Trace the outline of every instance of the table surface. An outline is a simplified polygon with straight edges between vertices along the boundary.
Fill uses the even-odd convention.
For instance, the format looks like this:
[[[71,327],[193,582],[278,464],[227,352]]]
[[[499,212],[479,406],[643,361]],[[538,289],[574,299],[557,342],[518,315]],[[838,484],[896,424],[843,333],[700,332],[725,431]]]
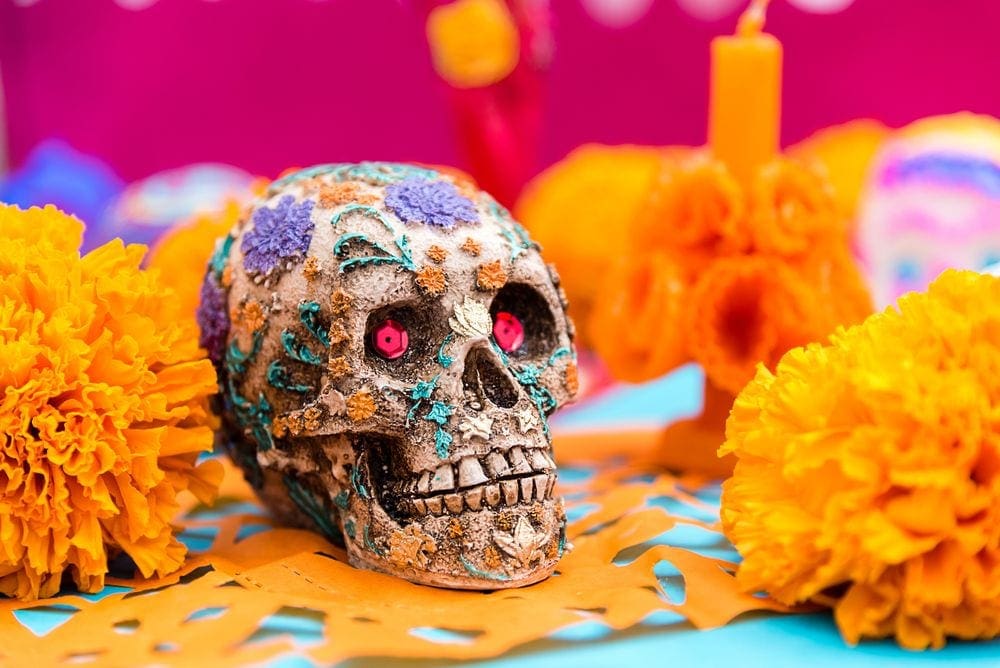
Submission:
[[[865,642],[856,647],[848,647],[841,638],[829,613],[790,615],[756,613],[745,615],[723,628],[699,632],[675,615],[654,616],[638,627],[616,633],[598,623],[584,621],[546,639],[520,647],[505,656],[477,663],[491,668],[632,665],[648,662],[691,662],[711,666],[733,663],[742,666],[799,666],[807,664],[815,668],[849,666],[861,668],[901,664],[920,666],[947,662],[949,666],[1000,666],[1000,642],[952,642],[941,651],[913,652],[902,650],[892,641]],[[698,368],[689,365],[662,379],[642,386],[616,387],[560,415],[553,426],[563,432],[612,428],[649,428],[699,411],[702,375]],[[302,649],[321,642],[321,621],[305,615],[276,615],[261,628],[260,639],[291,635]],[[53,607],[20,612],[18,620],[41,637],[69,616]],[[431,666],[451,663],[443,661],[356,659],[344,663],[349,666]],[[271,666],[297,668],[316,665],[309,660],[293,653],[267,663]],[[120,590],[109,586],[104,595]],[[442,636],[441,642],[454,641]]]

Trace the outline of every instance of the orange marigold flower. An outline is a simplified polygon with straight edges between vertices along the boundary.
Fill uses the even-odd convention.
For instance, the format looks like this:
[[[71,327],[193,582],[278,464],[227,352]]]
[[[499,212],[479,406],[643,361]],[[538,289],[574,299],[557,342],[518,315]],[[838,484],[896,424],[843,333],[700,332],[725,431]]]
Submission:
[[[603,286],[597,296],[588,326],[594,348],[616,377],[628,381],[639,381],[658,376],[689,360],[684,329],[679,322],[687,288],[681,267],[668,256],[658,252],[643,257],[622,259],[605,277]]]
[[[519,60],[520,38],[514,19],[503,0],[456,0],[450,3],[438,6],[431,10],[427,20],[427,36],[435,69],[442,78],[456,88],[470,88],[487,86],[501,81],[513,71]]]
[[[200,292],[207,264],[214,251],[217,240],[225,235],[238,223],[242,216],[242,205],[234,201],[228,203],[222,211],[199,215],[190,221],[175,226],[165,233],[152,248],[145,261],[146,266],[160,270],[162,282],[175,290],[182,312],[194,316],[200,300]]]
[[[754,245],[760,252],[785,256],[801,253],[821,243],[825,244],[831,240],[846,240],[844,221],[833,195],[832,187],[817,171],[789,159],[777,159],[758,170],[750,190],[749,226],[753,233]]]
[[[688,332],[691,356],[704,366],[707,376],[719,387],[735,394],[751,379],[759,361],[772,367],[784,352],[797,345],[802,345],[829,333],[833,327],[828,318],[819,318],[813,313],[824,305],[815,303],[817,297],[787,265],[777,259],[754,256],[739,256],[712,262],[691,290],[685,303],[683,320],[675,325]]]
[[[702,264],[719,256],[743,252],[750,246],[750,232],[745,213],[744,195],[739,185],[723,163],[697,152],[685,159],[664,160],[659,180],[650,191],[637,219],[634,241],[636,249],[658,248],[663,249],[675,248],[688,259],[688,264]]]
[[[64,573],[70,574],[81,591],[93,592],[102,588],[109,554],[125,551],[145,577],[170,573],[182,565],[186,550],[169,525],[179,508],[177,494],[185,488],[207,503],[215,496],[223,469],[216,460],[195,464],[200,453],[211,450],[213,440],[207,400],[216,390],[215,370],[199,348],[193,308],[160,281],[157,273],[139,269],[144,247],[112,242],[80,257],[83,224],[52,207],[24,211],[12,206],[0,206],[0,338],[0,476],[4,481],[0,495],[0,593],[26,600],[57,593]]]
[[[1000,437],[996,422],[1000,395],[1000,279],[971,272],[948,271],[925,292],[903,296],[897,305],[831,337],[829,345],[811,344],[785,354],[773,373],[760,366],[754,379],[739,395],[727,424],[727,441],[720,451],[738,456],[734,476],[723,486],[722,519],[727,534],[744,558],[737,577],[746,590],[763,590],[785,603],[813,601],[831,605],[844,638],[853,644],[865,637],[893,636],[907,648],[942,647],[947,638],[984,639],[1000,635]]]

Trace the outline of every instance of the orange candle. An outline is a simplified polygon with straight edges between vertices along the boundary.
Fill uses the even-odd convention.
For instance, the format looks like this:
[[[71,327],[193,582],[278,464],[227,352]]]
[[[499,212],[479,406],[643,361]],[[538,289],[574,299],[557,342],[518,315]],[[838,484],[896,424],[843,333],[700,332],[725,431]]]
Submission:
[[[708,140],[710,148],[716,157],[725,162],[736,178],[743,184],[748,184],[756,168],[778,153],[780,142],[780,111],[782,46],[774,36],[762,32],[767,0],[754,0],[739,20],[736,35],[716,37],[711,44],[711,78]]]

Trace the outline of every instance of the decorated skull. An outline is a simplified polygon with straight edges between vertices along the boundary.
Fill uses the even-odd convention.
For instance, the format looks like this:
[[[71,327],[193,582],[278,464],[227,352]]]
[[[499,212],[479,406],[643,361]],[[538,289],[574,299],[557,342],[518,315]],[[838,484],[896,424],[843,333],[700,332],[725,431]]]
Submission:
[[[206,274],[199,313],[203,344],[219,368],[226,446],[267,505],[286,522],[313,527],[345,545],[352,564],[397,575],[415,582],[453,588],[492,589],[527,585],[549,576],[566,547],[564,506],[553,490],[556,480],[547,417],[576,394],[577,382],[573,336],[558,278],[525,232],[499,204],[460,175],[402,164],[364,163],[319,166],[293,173],[275,182],[217,249]]]

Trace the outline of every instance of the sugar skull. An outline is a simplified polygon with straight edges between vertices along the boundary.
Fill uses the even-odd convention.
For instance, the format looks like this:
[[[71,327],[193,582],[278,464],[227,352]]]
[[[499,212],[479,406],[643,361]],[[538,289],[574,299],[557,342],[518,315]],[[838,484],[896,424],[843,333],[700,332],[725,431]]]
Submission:
[[[219,368],[225,439],[231,454],[266,504],[285,522],[316,528],[344,545],[353,565],[395,574],[415,582],[452,588],[493,589],[526,585],[548,577],[566,547],[563,502],[553,493],[556,480],[547,417],[575,395],[577,383],[571,328],[558,280],[526,233],[498,203],[460,176],[420,167],[383,163],[321,165],[280,178],[218,247],[206,274],[199,313],[203,344]]]

